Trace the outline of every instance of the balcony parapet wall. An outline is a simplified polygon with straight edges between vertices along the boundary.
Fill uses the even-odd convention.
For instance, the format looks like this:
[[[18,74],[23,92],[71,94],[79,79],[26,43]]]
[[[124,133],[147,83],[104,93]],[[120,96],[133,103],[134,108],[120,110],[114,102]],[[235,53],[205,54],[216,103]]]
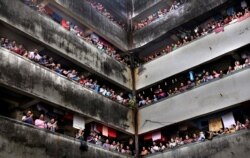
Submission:
[[[17,1],[1,0],[0,3],[0,19],[3,23],[7,23],[16,29],[28,35],[38,41],[42,43],[67,59],[72,61],[85,68],[96,73],[113,82],[127,89],[132,89],[131,71],[128,67],[116,61],[112,58],[106,54],[101,52],[97,48],[90,44],[79,38],[75,35],[65,29],[51,19],[34,11],[30,8],[18,0]]]
[[[0,117],[0,121],[1,125],[0,130],[0,157],[5,158],[24,158],[22,157],[29,158],[45,158],[43,157],[50,158],[66,158],[70,157],[79,158],[85,157],[90,158],[94,158],[98,157],[103,158],[128,158],[132,156],[121,155],[123,154],[108,151],[94,145],[88,143],[88,151],[84,152],[79,149],[80,145],[79,141],[70,137],[55,133],[45,130],[39,129],[33,126],[25,124],[21,122],[4,117]]]
[[[139,122],[138,124],[139,134],[142,134],[154,130],[186,120],[201,116],[210,113],[225,109],[246,101],[250,100],[250,81],[249,83],[250,75],[250,69],[249,67],[224,77],[220,79],[209,82],[208,83],[171,97],[152,105],[143,108],[139,110],[138,114]]]
[[[134,49],[139,48],[155,40],[173,29],[197,17],[202,15],[207,12],[221,5],[227,1],[229,0],[212,0],[208,1],[200,0],[189,0],[189,1],[178,9],[171,12],[166,15],[162,18],[153,22],[147,26],[139,30],[134,32],[133,37],[133,46],[129,49]]]
[[[156,4],[160,2],[162,0],[157,0],[145,1],[139,0],[135,0],[133,1],[134,9],[134,16],[138,16],[144,11],[152,7]]]
[[[217,34],[213,33],[199,39],[179,48],[172,52],[147,63],[136,69],[135,73],[136,79],[136,88],[137,90],[155,83],[184,71],[221,56],[226,54],[232,51],[242,47],[250,43],[250,18],[246,19],[246,20],[226,26],[223,32]]]
[[[250,144],[250,132],[249,130],[245,130],[232,134],[219,136],[210,141],[203,142],[186,145],[178,148],[161,153],[153,155],[147,156],[144,158],[185,158],[189,157],[210,158],[245,158],[249,156],[250,152],[248,149]]]
[[[12,88],[14,90],[36,98],[38,98],[53,105],[59,106],[68,109],[92,119],[127,133],[134,134],[133,111],[127,107],[101,95],[95,92],[85,88],[79,84],[59,75],[52,71],[39,65],[39,64],[34,63],[27,59],[22,57],[0,47],[0,84],[6,87]]]
[[[124,51],[128,50],[127,44],[128,44],[127,38],[127,34],[125,30],[115,23],[111,21],[106,17],[97,11],[86,1],[82,1],[62,0],[55,0],[55,5],[61,8],[67,12],[68,12],[68,14],[77,19],[93,30],[97,33],[99,34],[111,43],[115,45],[117,47]]]

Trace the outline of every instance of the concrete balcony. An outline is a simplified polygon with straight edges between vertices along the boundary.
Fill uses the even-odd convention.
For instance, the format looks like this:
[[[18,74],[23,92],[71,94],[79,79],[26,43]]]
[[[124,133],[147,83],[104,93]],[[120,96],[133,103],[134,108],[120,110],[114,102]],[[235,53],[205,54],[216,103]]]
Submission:
[[[249,157],[250,152],[249,148],[250,142],[250,131],[248,130],[244,130],[233,134],[229,134],[224,136],[219,136],[210,141],[203,142],[186,145],[178,148],[161,153],[158,153],[154,155],[146,156],[146,158],[188,158],[192,158],[190,157],[199,158],[244,158]]]
[[[190,0],[187,3],[178,9],[171,12],[167,15],[160,19],[153,22],[147,26],[139,30],[134,32],[133,37],[133,46],[129,49],[134,49],[142,47],[149,43],[154,41],[173,29],[197,17],[202,15],[207,12],[221,5],[227,1],[229,0],[212,0],[208,1],[198,0]]]
[[[58,24],[51,19],[45,16],[38,13],[19,1],[0,0],[0,20],[1,22],[9,25],[25,34],[25,36],[29,35],[29,37],[45,45],[56,53],[72,61],[80,66],[85,68],[90,71],[95,73],[127,89],[132,89],[131,71],[128,67],[116,61],[106,54],[101,52],[94,46],[82,40],[75,35],[69,32],[63,28]]]
[[[70,157],[79,158],[85,157],[92,158],[100,157],[101,158],[128,158],[133,156],[128,156],[113,152],[108,151],[96,146],[92,144],[88,144],[88,151],[84,152],[79,149],[80,145],[79,140],[56,133],[51,132],[46,130],[39,129],[31,125],[25,124],[21,122],[0,116],[0,121],[1,125],[0,130],[0,146],[1,148],[0,157],[5,158],[46,158],[66,158]]]
[[[139,134],[141,134],[157,129],[173,124],[196,117],[228,108],[240,103],[250,100],[250,81],[249,83],[250,75],[250,67],[244,69],[237,72],[231,74],[220,79],[209,82],[207,84],[197,87],[185,92],[168,98],[155,104],[145,107],[139,110],[138,114],[139,120],[138,126]]]
[[[136,76],[136,88],[137,90],[162,80],[201,64],[209,61],[218,57],[226,54],[234,50],[242,47],[250,43],[250,18],[246,19],[246,20],[226,26],[224,32],[217,34],[213,33],[186,45],[179,48],[178,49],[141,66],[140,68],[137,68],[135,76]]]
[[[111,0],[113,1],[107,0],[99,0],[99,1],[115,18],[120,20],[127,24],[128,22],[128,11],[130,2],[129,1],[119,0]]]
[[[163,0],[156,0],[146,1],[138,0],[134,0],[133,3],[134,9],[133,18],[137,16],[141,16],[139,15],[144,12],[144,11],[149,9],[150,8],[154,8],[154,6],[158,4]],[[156,8],[155,10],[157,10]]]
[[[128,44],[127,38],[127,34],[125,30],[115,23],[111,21],[106,17],[94,9],[88,2],[83,0],[79,1],[65,0],[55,0],[52,4],[56,6],[67,13],[69,15],[73,17],[79,21],[86,26],[90,28],[100,35],[108,41],[123,51],[129,50],[127,46]]]
[[[18,55],[14,54],[6,49],[0,48],[0,85],[10,88],[16,91],[42,100],[43,101],[52,105],[59,106],[66,109],[79,113],[89,118],[90,118],[119,130],[132,134],[134,133],[134,126],[133,119],[134,121],[133,111],[127,107],[100,95],[95,92],[90,90],[83,87],[79,84],[68,79],[60,76],[54,72]]]

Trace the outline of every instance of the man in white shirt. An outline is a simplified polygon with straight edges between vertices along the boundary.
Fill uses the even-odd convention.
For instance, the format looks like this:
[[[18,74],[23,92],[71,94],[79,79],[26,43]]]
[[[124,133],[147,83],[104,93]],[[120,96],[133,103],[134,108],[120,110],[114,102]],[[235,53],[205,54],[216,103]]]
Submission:
[[[37,49],[34,49],[34,51],[30,51],[28,54],[28,58],[31,60],[38,62],[41,58],[41,56],[39,54]]]
[[[105,96],[107,92],[106,88],[104,87],[106,86],[102,86],[99,91],[99,93],[100,93]]]
[[[30,60],[34,60],[35,56],[35,53],[34,52],[38,51],[36,49],[33,51],[29,51],[28,53],[28,57]]]
[[[153,143],[153,147],[152,145],[151,152],[153,153],[158,152],[160,150],[159,145],[158,147],[154,141]]]
[[[39,62],[42,57],[40,56],[38,52],[35,52],[34,56],[34,60],[35,62]]]
[[[123,95],[122,91],[119,95],[118,94],[116,98],[119,103],[123,103],[123,99],[124,100],[122,97]]]

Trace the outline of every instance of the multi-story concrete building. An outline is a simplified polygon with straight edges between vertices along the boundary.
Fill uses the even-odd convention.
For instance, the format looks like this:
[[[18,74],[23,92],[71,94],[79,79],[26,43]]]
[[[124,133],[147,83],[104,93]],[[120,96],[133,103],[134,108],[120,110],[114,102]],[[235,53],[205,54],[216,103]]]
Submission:
[[[61,158],[76,157],[100,158],[119,157],[148,157],[156,158],[160,157],[173,158],[191,157],[204,158],[230,158],[249,157],[250,134],[248,118],[250,117],[250,61],[250,13],[248,9],[249,1],[224,0],[88,0],[0,0],[0,35],[1,39],[0,56],[0,138],[0,157],[6,158],[55,157]],[[84,129],[82,140],[87,141],[88,151],[79,150],[80,140],[75,137],[79,129]],[[52,118],[56,120],[57,125],[53,131],[46,125]],[[32,116],[32,122],[23,121]],[[202,132],[207,139],[202,140]],[[45,123],[39,125],[37,120]],[[107,144],[114,143],[112,148]],[[106,140],[111,141],[105,145]],[[45,122],[41,115],[45,116]]]

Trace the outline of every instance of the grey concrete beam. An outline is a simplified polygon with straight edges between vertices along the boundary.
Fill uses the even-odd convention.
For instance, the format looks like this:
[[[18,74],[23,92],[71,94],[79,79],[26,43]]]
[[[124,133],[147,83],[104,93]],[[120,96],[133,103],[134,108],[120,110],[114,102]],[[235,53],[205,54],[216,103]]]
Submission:
[[[82,157],[91,158],[129,158],[133,156],[124,155],[120,153],[113,152],[105,150],[100,147],[96,146],[93,144],[88,144],[88,151],[82,151],[79,149],[80,145],[80,141],[71,137],[66,136],[61,134],[51,132],[47,130],[39,129],[35,127],[12,119],[7,118],[0,116],[0,123],[1,124],[0,131],[0,146],[1,148],[0,157],[5,158],[50,158],[67,158],[71,157],[76,158],[84,158]]]
[[[136,16],[140,16],[140,14],[144,12],[146,10],[153,7],[155,5],[161,2],[163,0],[149,0],[151,1],[143,0],[133,0],[133,6],[134,8],[133,13],[134,11],[133,16],[134,19]]]
[[[40,102],[42,101],[38,99],[34,99],[32,100],[27,102],[23,104],[19,104],[20,107],[24,109],[28,109],[30,107],[39,103]]]
[[[235,133],[226,135],[222,135],[215,138],[211,141],[202,142],[189,144],[177,148],[175,149],[165,151],[167,152],[157,153],[153,155],[146,156],[146,158],[192,158],[241,158],[245,158],[249,157],[250,151],[248,149],[250,145],[250,131],[248,130],[242,130],[244,131],[239,131]]]
[[[87,124],[93,122],[95,120],[87,118],[86,120],[85,118],[85,124]]]
[[[249,83],[250,75],[250,67],[230,75],[217,80],[211,82],[192,89],[183,93],[168,98],[155,104],[145,107],[139,110],[138,114],[139,120],[138,126],[139,134],[141,134],[164,127],[173,124],[186,120],[201,116],[210,113],[229,108],[237,104],[250,100],[250,81]]]
[[[218,33],[220,34],[213,33],[186,45],[172,52],[143,65],[136,69],[135,73],[136,79],[136,88],[137,90],[148,86],[152,84],[172,76],[196,66],[231,52],[232,51],[242,47],[250,43],[250,18],[245,20],[225,27],[224,32]],[[241,40],[234,40],[239,39]]]
[[[145,4],[145,5],[139,13],[135,9],[134,14],[133,18],[132,18],[135,23],[135,21],[139,21],[143,20],[154,13],[156,13],[159,9],[166,8],[170,8],[170,7],[173,2],[172,2],[168,0],[156,0],[152,1],[147,1],[148,4]],[[145,0],[144,2],[146,2]]]
[[[8,24],[29,36],[42,43],[55,52],[80,66],[85,68],[90,71],[101,76],[122,87],[131,90],[132,88],[131,72],[129,68],[115,60],[106,54],[100,51],[94,46],[80,39],[75,35],[69,32],[63,28],[58,24],[49,18],[44,15],[40,15],[38,12],[34,11],[30,8],[19,1],[0,0],[0,21]]]
[[[128,1],[120,0],[111,0],[113,1],[107,0],[99,0],[100,3],[115,17],[117,18],[115,19],[119,19],[125,23],[123,24],[127,24],[128,20],[128,6],[127,8],[128,4],[127,5]]]
[[[1,96],[0,97],[1,101],[3,101],[9,104],[14,106],[15,107],[16,107],[20,104],[18,102],[13,100],[7,99]]]
[[[4,86],[20,92],[29,96],[40,99],[45,102],[54,105],[59,106],[83,115],[101,123],[127,133],[134,134],[134,130],[133,111],[127,107],[100,95],[95,92],[85,88],[79,84],[75,82],[71,81],[64,77],[59,76],[58,74],[27,59],[17,55],[5,49],[0,48],[0,84]]]
[[[223,4],[229,0],[212,0],[208,1],[200,0],[190,0],[189,2],[184,5],[183,4],[180,8],[169,13],[159,20],[157,20],[151,23],[147,26],[141,29],[134,32],[133,37],[133,44],[130,49],[134,49],[142,47],[151,42],[152,42],[157,39],[164,35],[168,32],[181,25],[197,17],[202,15],[207,12]]]
[[[121,13],[122,14],[125,16],[127,16],[127,12],[128,13],[130,8],[128,7],[128,3],[131,3],[129,1],[119,0],[113,0],[108,2],[113,4],[109,4],[113,7],[117,7],[118,9]],[[101,1],[103,0],[99,0]]]

